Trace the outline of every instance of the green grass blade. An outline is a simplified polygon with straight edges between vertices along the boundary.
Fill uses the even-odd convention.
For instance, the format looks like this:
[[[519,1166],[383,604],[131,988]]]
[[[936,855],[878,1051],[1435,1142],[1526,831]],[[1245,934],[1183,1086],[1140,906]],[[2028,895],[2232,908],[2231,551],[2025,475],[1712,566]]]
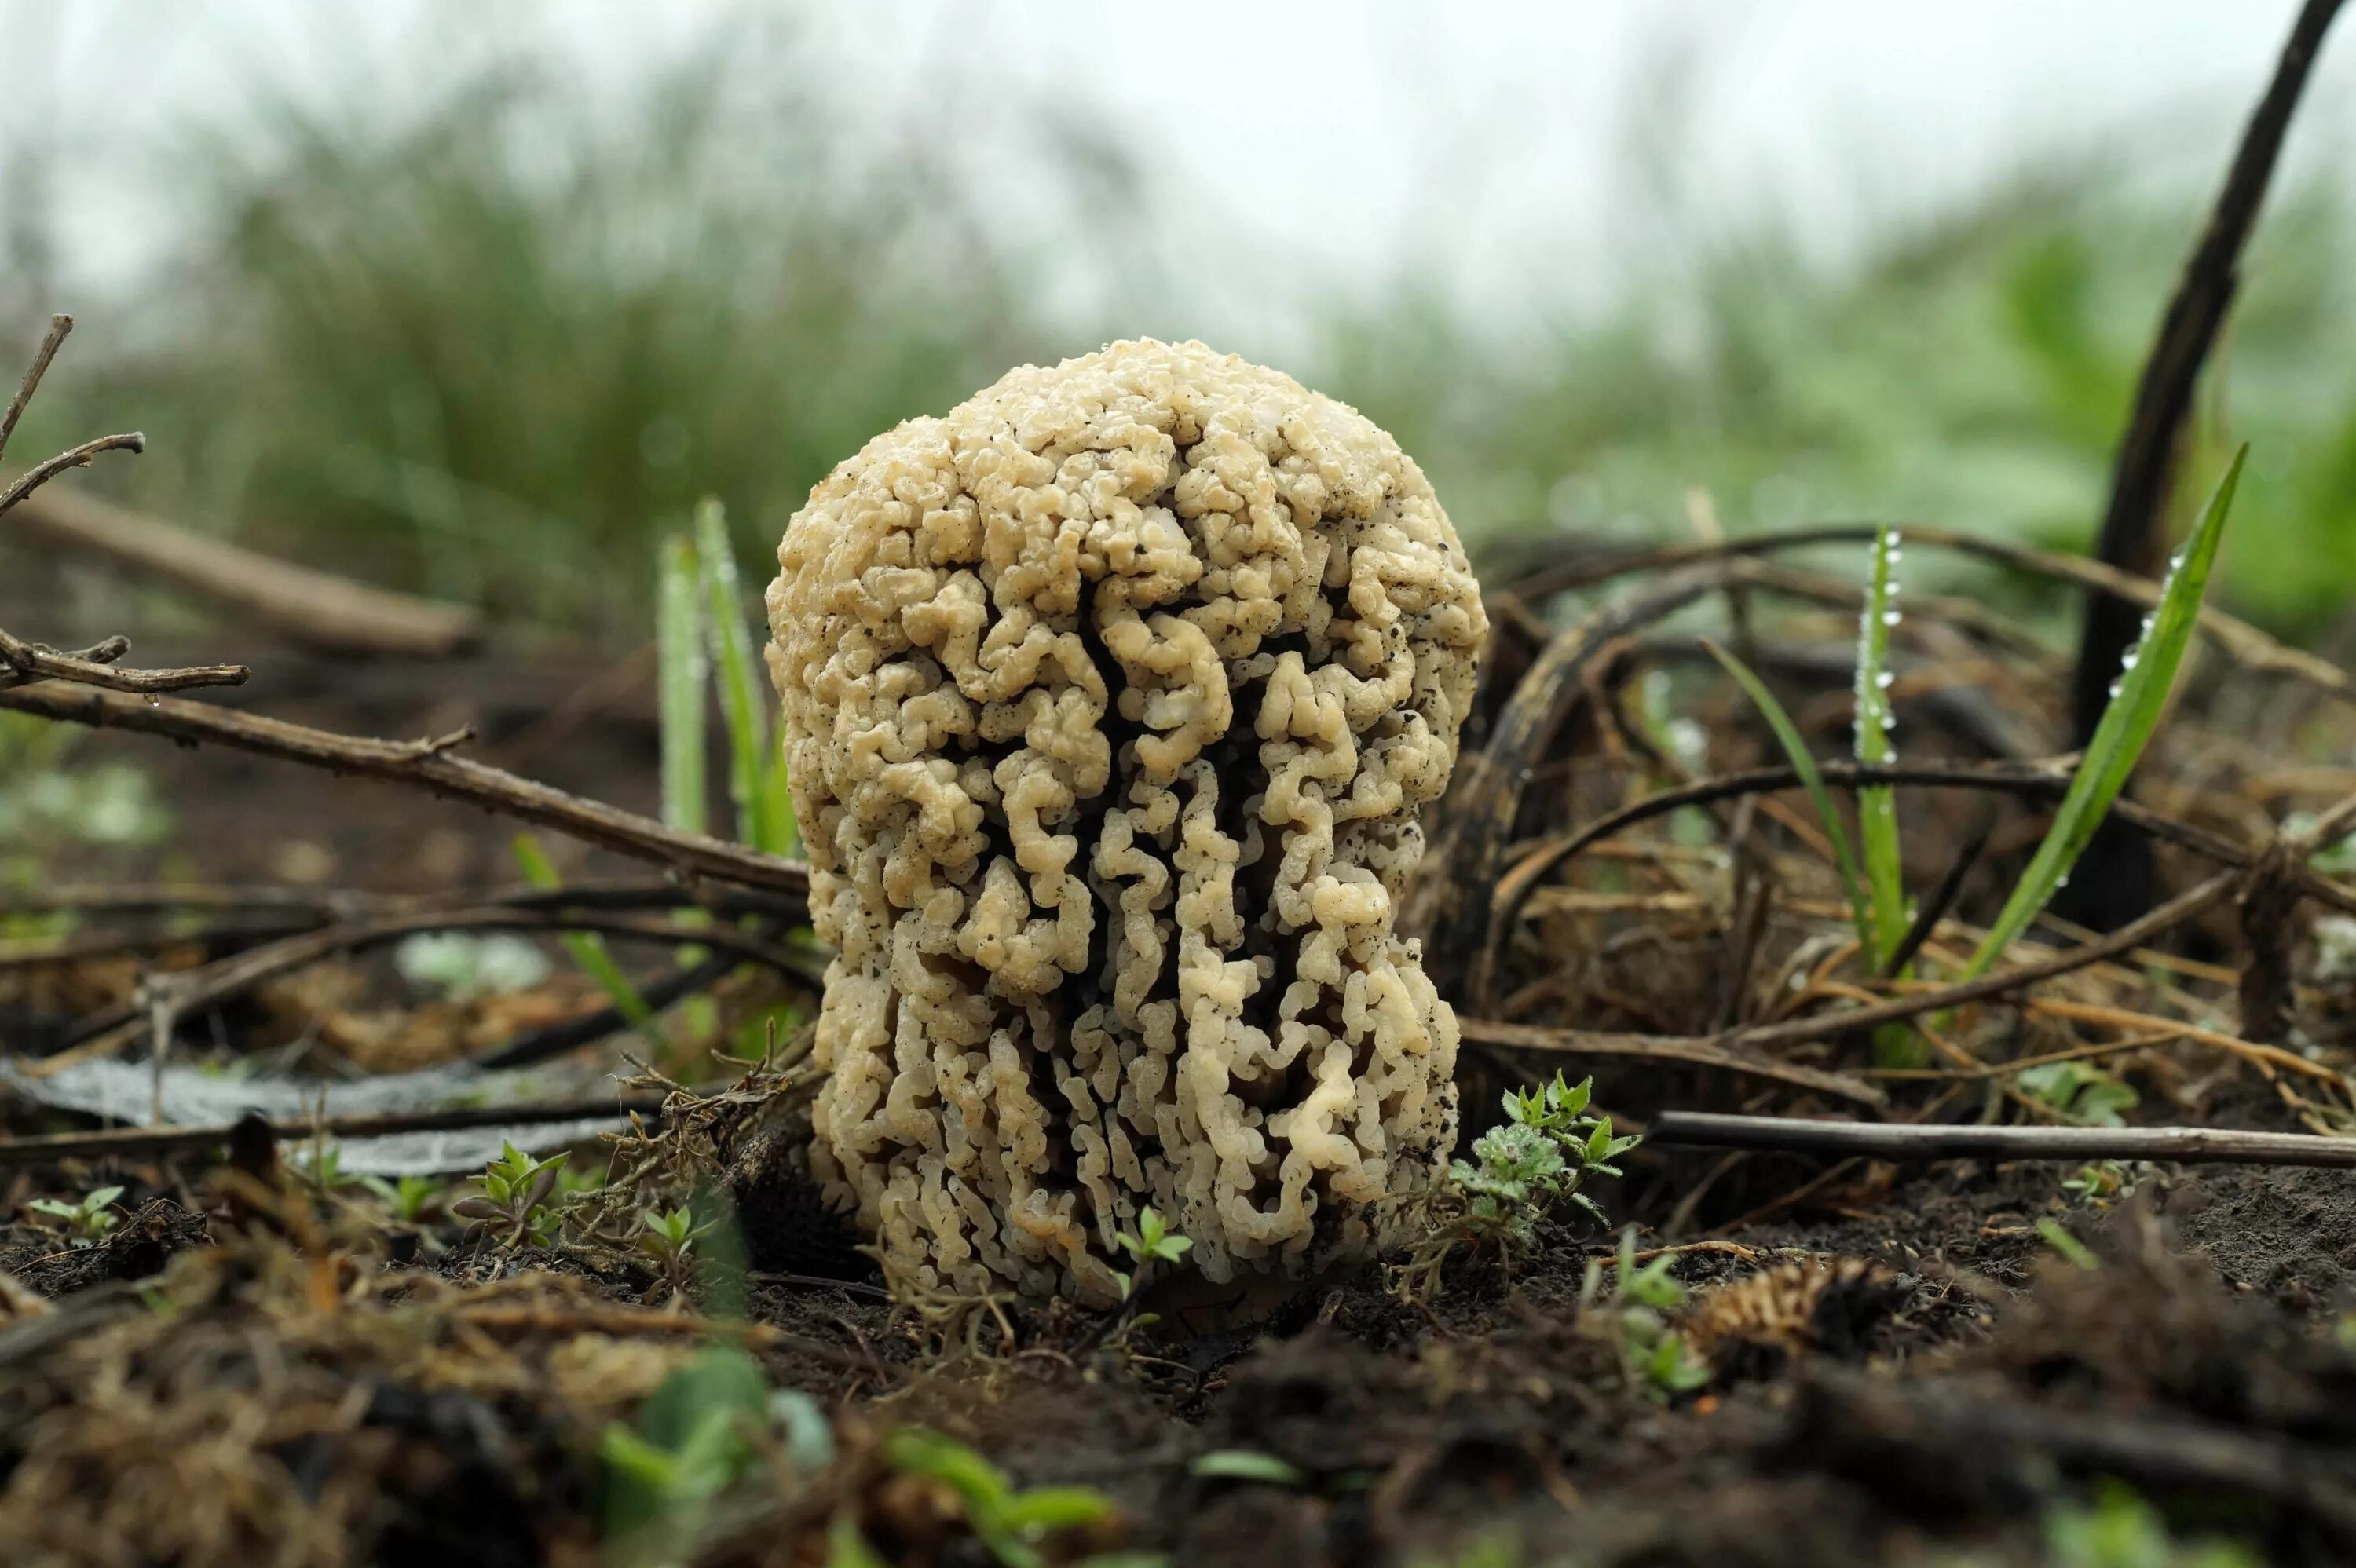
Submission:
[[[664,822],[676,828],[699,833],[708,831],[708,797],[705,686],[710,669],[701,612],[698,553],[694,541],[682,534],[663,539],[659,561],[658,639],[662,808]]]
[[[1863,952],[1870,956],[1875,951],[1870,910],[1849,843],[1829,789],[1794,720],[1754,672],[1738,657],[1712,641],[1704,645],[1740,686],[1768,722],[1811,798],[1832,848]]]
[[[602,938],[594,933],[567,932],[559,937],[579,967],[599,986],[616,1009],[659,1045],[659,1039],[651,1032],[652,1011],[613,958]],[[512,848],[526,881],[534,887],[544,889],[561,886],[561,878],[538,840],[529,833],[516,835]]]
[[[798,844],[781,756],[772,755],[766,684],[741,608],[742,592],[723,508],[717,501],[708,498],[696,509],[695,527],[707,614],[707,627],[713,654],[730,751],[731,787],[740,840],[770,853],[790,854]]]
[[[1858,763],[1874,766],[1892,760],[1889,731],[1894,725],[1887,693],[1893,678],[1887,667],[1891,629],[1899,621],[1893,571],[1901,552],[1896,530],[1884,529],[1877,538],[1872,558],[1871,578],[1860,620],[1855,702],[1854,754]],[[1876,973],[1883,971],[1905,937],[1909,923],[1902,882],[1902,862],[1893,789],[1880,785],[1862,787],[1857,793],[1860,844],[1872,914],[1873,943],[1868,955]]]
[[[2246,443],[2237,452],[2196,524],[2191,538],[2171,565],[2159,604],[2146,622],[2143,636],[2126,656],[2122,674],[2043,842],[1965,970],[1965,978],[1983,974],[2028,927],[2058,891],[2134,770],[2144,748],[2161,720],[2173,683],[2198,625],[2199,613],[2247,451]]]

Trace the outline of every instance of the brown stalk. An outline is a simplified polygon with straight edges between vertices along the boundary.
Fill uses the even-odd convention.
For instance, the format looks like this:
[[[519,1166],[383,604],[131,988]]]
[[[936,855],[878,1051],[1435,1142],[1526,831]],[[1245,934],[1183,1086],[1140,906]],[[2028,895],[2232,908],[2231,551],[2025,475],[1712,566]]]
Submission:
[[[554,829],[615,852],[717,880],[797,893],[808,891],[808,867],[700,834],[682,832],[648,817],[553,788],[446,752],[464,736],[405,741],[358,738],[175,697],[145,698],[48,681],[0,691],[0,708],[102,728],[133,731],[192,744],[209,742],[344,773],[390,780]]]
[[[1646,1141],[1661,1145],[1826,1154],[1894,1161],[1925,1161],[1953,1158],[2051,1159],[2074,1163],[2107,1159],[2356,1168],[2356,1139],[2208,1127],[2130,1128],[1852,1123],[1831,1120],[1664,1111],[1646,1126]]]

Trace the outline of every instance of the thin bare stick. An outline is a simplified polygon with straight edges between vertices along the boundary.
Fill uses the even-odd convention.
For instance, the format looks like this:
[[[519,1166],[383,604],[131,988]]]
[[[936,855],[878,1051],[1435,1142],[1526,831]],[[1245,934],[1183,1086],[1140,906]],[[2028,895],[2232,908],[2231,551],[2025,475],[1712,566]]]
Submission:
[[[543,826],[611,850],[726,881],[797,892],[807,891],[809,867],[703,835],[681,832],[645,816],[570,794],[465,758],[444,754],[444,741],[399,742],[357,738],[174,697],[144,698],[49,681],[0,691],[0,707],[99,728],[129,730],[189,743],[210,742],[336,772],[391,780]]]
[[[1696,1066],[1776,1082],[1836,1096],[1857,1104],[1878,1106],[1887,1102],[1884,1093],[1869,1083],[1842,1074],[1776,1060],[1742,1048],[1727,1039],[1659,1037],[1548,1028],[1476,1018],[1459,1019],[1460,1037],[1464,1042],[1511,1051],[1523,1051]]]
[[[517,909],[590,909],[629,910],[696,907],[724,916],[767,914],[798,922],[808,919],[805,900],[792,894],[642,878],[583,880],[551,888],[519,886],[439,897],[390,894],[360,890],[214,884],[70,884],[0,895],[0,915],[70,912],[93,915],[134,914],[198,910],[307,913],[320,921],[494,904]]]
[[[2356,1168],[2356,1139],[2206,1127],[2126,1128],[1848,1123],[1832,1120],[1665,1111],[1655,1116],[1644,1133],[1648,1142],[1660,1145],[1812,1153],[1897,1161],[1928,1161],[1953,1158],[2048,1159],[2076,1163],[2105,1159]]]
[[[228,665],[146,670],[120,668],[112,661],[129,651],[126,639],[112,637],[80,655],[68,654],[23,640],[0,628],[0,689],[48,678],[138,695],[159,694],[202,688],[244,685],[252,673],[246,666]]]
[[[101,437],[70,449],[33,466],[0,493],[0,517],[4,515],[59,474],[89,464],[99,455],[112,451],[145,452],[145,437],[141,432],[132,432]]]
[[[21,416],[64,340],[72,329],[74,320],[69,315],[60,314],[52,316],[48,332],[17,390],[0,417],[0,454],[4,454],[8,442]]]
[[[641,1096],[574,1103],[455,1106],[263,1124],[278,1141],[301,1141],[321,1134],[338,1138],[581,1120],[662,1115],[665,1096]],[[201,1155],[224,1145],[242,1124],[115,1128],[0,1139],[0,1168],[16,1168],[57,1160]]]

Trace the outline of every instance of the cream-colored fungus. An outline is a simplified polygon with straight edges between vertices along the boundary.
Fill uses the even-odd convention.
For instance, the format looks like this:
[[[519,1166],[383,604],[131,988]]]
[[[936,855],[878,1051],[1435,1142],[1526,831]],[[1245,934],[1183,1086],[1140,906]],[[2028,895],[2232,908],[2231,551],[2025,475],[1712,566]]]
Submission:
[[[1126,341],[1051,368],[1023,367],[950,412],[884,433],[820,484],[787,528],[767,603],[790,773],[811,860],[813,923],[835,948],[815,1051],[830,1073],[815,1111],[815,1168],[916,1285],[1117,1298],[1115,1234],[1151,1203],[1195,1243],[1189,1258],[1215,1281],[1249,1269],[1305,1270],[1373,1247],[1378,1201],[1430,1181],[1453,1145],[1455,1020],[1392,925],[1395,899],[1423,848],[1418,811],[1446,785],[1486,623],[1456,533],[1419,469],[1371,421],[1284,376],[1205,347]]]

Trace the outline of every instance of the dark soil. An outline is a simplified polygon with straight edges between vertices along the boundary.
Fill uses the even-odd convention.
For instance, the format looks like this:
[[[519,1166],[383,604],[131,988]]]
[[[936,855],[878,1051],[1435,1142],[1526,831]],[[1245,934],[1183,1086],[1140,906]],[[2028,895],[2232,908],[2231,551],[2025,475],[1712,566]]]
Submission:
[[[874,1435],[916,1423],[966,1441],[1023,1484],[1096,1487],[1119,1505],[1120,1527],[1084,1544],[1163,1552],[1173,1564],[2190,1563],[2189,1542],[2222,1537],[2261,1563],[2356,1562],[2356,1183],[2312,1170],[2146,1169],[2104,1207],[2074,1201],[2053,1166],[1951,1163],[1913,1170],[1775,1157],[1730,1168],[1679,1225],[1697,1244],[1674,1260],[1713,1381],[1665,1400],[1632,1382],[1586,1276],[1608,1239],[1559,1230],[1525,1267],[1462,1264],[1431,1301],[1404,1301],[1378,1271],[1318,1283],[1242,1325],[1171,1305],[1162,1325],[1124,1332],[1062,1306],[932,1321],[891,1307],[825,1211],[787,1189],[741,1193],[753,1275],[745,1288],[695,1286],[710,1312],[747,1300],[769,1378],[826,1404],[843,1455],[809,1496],[754,1496],[752,1522],[704,1561],[821,1563],[826,1520],[853,1518],[890,1562],[988,1562],[958,1519],[877,1469]],[[440,1230],[422,1254],[283,1221],[241,1231],[204,1173],[143,1167],[28,1174],[14,1199],[130,1182],[126,1217],[93,1247],[32,1222],[0,1230],[0,1266],[52,1306],[0,1303],[0,1524],[27,1525],[10,1491],[32,1466],[122,1423],[124,1457],[71,1472],[87,1538],[153,1542],[140,1485],[166,1474],[173,1409],[255,1412],[251,1464],[289,1479],[279,1502],[328,1532],[289,1562],[593,1563],[600,1552],[599,1440],[690,1347],[646,1322],[678,1304],[653,1273],[551,1253],[509,1257]],[[506,825],[382,786],[293,779],[278,765],[107,739],[90,749],[145,763],[213,879],[313,879],[389,890],[506,880]],[[653,737],[637,723],[590,723],[538,740],[532,770],[558,784],[643,805]],[[1715,1162],[1643,1150],[1607,1208],[1656,1228]],[[1601,1102],[1640,1118],[1659,1103],[1705,1104],[1714,1088],[1688,1077],[1621,1075],[1600,1083]],[[2098,1509],[2187,1555],[2072,1557],[2071,1523]],[[228,1524],[222,1550],[77,1554],[48,1534],[34,1561],[262,1561]],[[390,704],[335,715],[342,727],[407,735],[466,716]],[[1226,1449],[1280,1461],[1258,1478],[1197,1474],[1196,1460]],[[86,1389],[99,1371],[143,1392],[131,1415]],[[2039,1226],[2056,1223],[2094,1249],[2093,1269],[2064,1261]],[[2270,1097],[2248,1096],[2245,1121],[2292,1126]],[[489,753],[531,731],[514,716],[492,723]]]

